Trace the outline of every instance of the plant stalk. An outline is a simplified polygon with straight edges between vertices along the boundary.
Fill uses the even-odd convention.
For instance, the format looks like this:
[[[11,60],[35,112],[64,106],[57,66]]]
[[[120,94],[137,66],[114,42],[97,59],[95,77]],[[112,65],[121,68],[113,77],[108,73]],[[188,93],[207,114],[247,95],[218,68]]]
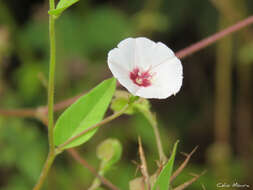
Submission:
[[[49,152],[47,159],[45,163],[42,171],[38,181],[36,185],[34,186],[33,190],[40,190],[45,180],[52,165],[56,155],[55,154],[54,152]]]
[[[55,68],[56,56],[55,37],[55,19],[53,15],[49,15],[49,26],[50,46],[50,63],[49,72],[48,91],[48,133],[49,145],[50,151],[53,151],[54,149],[53,127],[54,123],[54,88]],[[50,10],[54,9],[55,5],[54,4],[54,0],[49,0],[50,6]]]
[[[48,133],[49,149],[49,153],[39,179],[37,183],[34,187],[33,190],[40,190],[47,176],[55,158],[56,154],[55,155],[54,142],[53,130],[54,124],[54,87],[55,69],[56,55],[55,34],[55,19],[53,15],[49,15],[49,28],[50,48],[50,56],[49,71],[48,92]],[[55,4],[54,0],[49,0],[50,10],[52,10],[55,8]]]
[[[157,123],[157,121],[155,115],[154,115],[148,110],[146,111],[141,111],[147,120],[148,120],[152,127],[154,132],[157,146],[160,160],[162,164],[165,164],[167,160],[167,158],[165,154],[164,153],[162,145],[161,139],[158,128]]]

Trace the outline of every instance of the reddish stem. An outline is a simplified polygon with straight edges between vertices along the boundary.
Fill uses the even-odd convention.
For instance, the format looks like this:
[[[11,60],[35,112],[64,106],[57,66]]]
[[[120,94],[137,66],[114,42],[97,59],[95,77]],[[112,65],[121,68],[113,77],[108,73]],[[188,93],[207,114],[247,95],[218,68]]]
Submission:
[[[109,181],[103,177],[99,175],[93,167],[88,164],[86,160],[85,160],[81,157],[80,156],[76,150],[72,149],[69,149],[67,150],[70,155],[77,161],[85,167],[89,169],[89,171],[93,173],[97,178],[99,178],[101,182],[109,188],[113,190],[119,190],[118,188]]]
[[[9,109],[5,110],[6,109],[0,109],[0,115],[7,116],[25,117],[35,117],[36,111],[35,109],[11,109],[7,110]]]
[[[210,45],[224,37],[245,27],[253,23],[253,16],[251,16],[239,22],[234,25],[227,28],[215,34],[200,41],[192,45],[181,50],[176,53],[176,56],[179,58],[184,58],[206,47]]]

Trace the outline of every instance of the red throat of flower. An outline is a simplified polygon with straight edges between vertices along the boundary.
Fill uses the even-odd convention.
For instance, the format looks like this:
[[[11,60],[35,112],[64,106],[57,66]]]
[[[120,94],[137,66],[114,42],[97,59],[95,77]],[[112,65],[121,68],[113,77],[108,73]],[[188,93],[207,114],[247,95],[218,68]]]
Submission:
[[[147,87],[151,85],[151,81],[152,75],[149,70],[143,72],[138,68],[133,69],[130,73],[130,79],[137,85],[141,87]]]

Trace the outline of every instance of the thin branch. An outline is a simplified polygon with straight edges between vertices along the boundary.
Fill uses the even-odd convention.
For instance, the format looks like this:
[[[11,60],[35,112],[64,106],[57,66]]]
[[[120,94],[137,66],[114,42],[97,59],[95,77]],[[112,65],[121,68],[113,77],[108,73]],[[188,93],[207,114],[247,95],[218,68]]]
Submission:
[[[34,109],[30,108],[18,109],[0,109],[0,115],[8,117],[37,117],[39,113],[39,115],[47,115],[48,113],[48,107],[46,106],[41,106],[39,107]],[[74,102],[81,96],[84,94],[80,94],[80,95],[75,96],[71,98],[69,98],[54,105],[54,111],[56,112],[68,107],[70,105]]]
[[[0,115],[8,117],[35,117],[36,113],[36,110],[34,109],[0,109]]]
[[[148,171],[147,166],[145,155],[143,150],[142,143],[140,137],[138,137],[139,148],[139,152],[141,163],[140,169],[144,179],[145,185],[146,185],[148,190],[150,190],[150,186],[149,175]]]
[[[73,103],[80,97],[86,93],[82,93],[84,94],[80,94],[73,97],[67,99],[56,104],[55,103],[54,110],[55,111],[59,111],[65,108],[66,108]],[[47,113],[47,107],[45,107],[47,106],[43,107],[45,112]]]
[[[172,175],[170,179],[170,182],[172,182],[182,171],[186,166],[188,163],[191,157],[197,149],[198,147],[197,145],[192,151],[192,152],[186,155],[186,159],[184,161],[180,166]]]
[[[100,181],[106,186],[110,189],[113,190],[119,190],[119,188],[118,188],[109,181],[103,177],[99,175],[93,167],[88,164],[86,160],[85,160],[80,156],[76,150],[72,149],[69,149],[67,150],[68,152],[72,157],[86,168],[98,178],[99,178]]]
[[[54,137],[53,133],[54,119],[54,99],[55,79],[55,75],[56,55],[56,48],[55,37],[56,39],[55,30],[55,19],[53,15],[49,15],[49,31],[50,51],[49,71],[48,90],[48,100],[47,104],[48,108],[48,133],[49,151],[48,156],[37,183],[35,185],[33,189],[34,190],[40,190],[42,187],[48,174],[56,156],[54,146]],[[55,7],[55,0],[49,0],[50,11],[51,9],[52,11]]]
[[[146,119],[148,120],[152,127],[154,132],[156,142],[159,155],[160,160],[160,164],[162,165],[166,163],[167,159],[167,158],[164,152],[161,140],[160,134],[158,128],[157,120],[155,114],[154,115],[151,111],[147,110],[149,111],[138,110],[141,112],[142,112]]]
[[[35,185],[33,189],[34,190],[40,190],[42,187],[45,181],[46,177],[47,177],[50,170],[55,159],[56,155],[54,154],[55,153],[50,151],[47,158],[41,173],[37,183]]]
[[[249,25],[253,24],[253,16],[251,16],[247,18],[225,29],[215,34],[200,41],[190,46],[183,49],[176,53],[176,56],[179,58],[184,58],[194,53],[199,51],[199,50],[203,49],[208,46],[214,43],[224,37],[245,27]]]
[[[203,172],[199,175],[194,175],[196,176],[191,179],[192,180],[187,181],[184,183],[180,185],[173,189],[174,190],[182,190],[186,188],[193,183],[200,177],[205,174],[206,171]]]
[[[54,137],[53,133],[54,117],[54,101],[55,81],[55,77],[56,57],[56,46],[55,37],[56,39],[55,30],[55,19],[53,15],[49,15],[49,31],[50,51],[50,56],[49,71],[48,90],[48,104],[47,102],[48,110],[48,135],[49,147],[49,151],[54,153]],[[50,10],[53,10],[55,7],[55,0],[49,0]]]

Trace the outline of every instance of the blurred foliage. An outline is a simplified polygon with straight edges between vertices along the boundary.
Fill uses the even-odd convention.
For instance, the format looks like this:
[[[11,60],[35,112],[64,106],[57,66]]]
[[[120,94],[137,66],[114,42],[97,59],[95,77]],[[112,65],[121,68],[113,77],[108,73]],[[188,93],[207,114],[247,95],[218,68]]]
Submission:
[[[189,45],[217,31],[219,12],[209,1],[197,0],[158,0],[124,1],[82,0],[69,10],[65,11],[56,22],[57,43],[56,90],[55,94],[57,102],[89,90],[104,79],[111,76],[106,63],[107,52],[116,46],[119,41],[130,36],[147,36],[156,41],[162,41],[176,51]],[[190,179],[188,173],[200,173],[207,168],[207,173],[191,186],[189,190],[200,189],[203,183],[207,189],[214,189],[217,183],[224,179],[217,179],[212,160],[218,158],[219,154],[210,152],[220,152],[220,147],[212,149],[211,145],[215,143],[213,115],[215,111],[213,107],[215,87],[214,83],[215,69],[215,48],[211,47],[183,61],[184,65],[184,82],[182,90],[177,95],[166,100],[152,100],[150,105],[146,102],[142,105],[150,107],[157,115],[162,140],[165,152],[169,154],[176,139],[180,139],[179,151],[189,152],[195,145],[199,145],[200,149],[192,156],[192,161],[178,178],[173,183],[173,187]],[[32,1],[4,0],[0,2],[0,108],[9,108],[36,107],[46,104],[47,93],[40,76],[47,79],[48,73],[49,46],[48,33],[48,2],[41,0]],[[0,190],[24,190],[31,189],[38,176],[46,157],[47,149],[47,134],[45,126],[41,123],[32,119],[12,118],[7,118],[0,116]],[[122,189],[129,189],[129,181],[141,175],[140,173],[134,174],[137,166],[130,161],[139,159],[138,152],[137,137],[141,136],[150,173],[155,172],[158,155],[152,128],[142,114],[138,113],[130,117],[124,116],[99,130],[91,140],[79,148],[82,156],[99,171],[100,160],[96,156],[95,147],[106,138],[117,138],[122,144],[122,156],[120,161],[106,173],[106,177]],[[62,154],[57,160],[51,172],[47,185],[49,189],[85,189],[90,186],[94,177],[88,170],[81,166],[66,154]],[[244,124],[244,119],[231,124],[231,142],[228,147],[232,150],[228,160],[230,177],[241,183],[249,183],[249,175],[245,170],[251,166],[246,165],[240,154],[240,139],[234,138]],[[233,65],[247,64],[249,68],[252,64],[252,41],[244,42],[242,46],[237,45],[242,43],[239,38],[233,38],[236,42],[233,48],[232,57],[239,57],[231,61]],[[235,105],[240,94],[235,93],[244,84],[237,85],[236,67],[233,67],[232,114],[230,120],[234,121],[237,115]],[[113,111],[121,108],[126,102],[123,98],[115,100],[112,105]],[[243,0],[247,9],[247,15],[253,11],[253,0]],[[176,160],[176,166],[180,164],[185,157],[177,155]],[[252,97],[252,90],[248,89],[249,93],[242,97]],[[248,146],[252,147],[253,142],[250,138]],[[246,102],[252,106],[252,98]],[[249,77],[249,85],[253,79]],[[133,114],[133,109],[128,111]]]
[[[47,146],[46,135],[42,134],[38,127],[32,122],[26,121],[21,121],[18,119],[13,120],[9,119],[1,119],[0,132],[0,142],[1,140],[0,149],[1,153],[0,162],[0,166],[3,170],[8,173],[13,173],[10,178],[7,182],[5,187],[1,188],[11,190],[27,189],[31,188],[36,181],[46,157]],[[23,126],[28,126],[24,128]]]
[[[245,44],[245,46],[241,48],[241,50],[239,52],[239,58],[241,62],[241,63],[248,64],[252,64],[253,62],[253,53],[252,55],[253,49],[253,43],[247,43],[249,44]]]

